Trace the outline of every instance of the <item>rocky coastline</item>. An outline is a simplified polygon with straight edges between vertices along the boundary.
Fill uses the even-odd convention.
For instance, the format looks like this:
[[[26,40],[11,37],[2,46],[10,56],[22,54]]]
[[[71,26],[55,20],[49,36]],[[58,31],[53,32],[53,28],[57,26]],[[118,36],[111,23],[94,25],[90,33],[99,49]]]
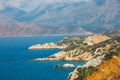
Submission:
[[[62,49],[68,47],[65,45],[57,45],[56,43],[50,42],[52,43],[39,44],[33,45],[28,48],[29,50],[33,50],[44,49],[51,49],[55,48]]]
[[[99,35],[90,36],[84,39],[78,38],[69,38],[65,40],[59,41],[58,43],[50,42],[52,43],[39,44],[33,45],[28,48],[30,50],[45,49],[51,49],[56,48],[61,49],[61,51],[52,55],[48,56],[50,57],[44,58],[39,58],[31,60],[33,61],[40,61],[55,60],[59,60],[74,61],[81,61],[81,60],[85,61],[89,61],[93,59],[93,57],[96,57],[94,56],[99,55],[99,54],[98,50],[99,52],[101,48],[96,48],[95,52],[94,50],[95,55],[92,55],[92,52],[90,51],[85,50],[87,51],[84,50],[93,46],[90,45],[93,44],[91,45],[97,44],[110,39],[110,37],[103,35],[99,34]],[[75,45],[76,48],[74,49],[70,49],[69,51],[69,46],[70,48],[71,44],[78,44],[76,42],[78,41],[81,40],[82,43],[79,44],[78,49]],[[77,41],[75,42],[73,43],[73,42],[70,44],[71,41],[75,41],[73,40]],[[92,38],[94,38],[94,42],[93,43]],[[83,49],[80,48],[82,47]],[[101,40],[102,39],[104,40]]]
[[[116,53],[112,51],[119,51],[120,47],[119,44],[120,46],[120,40],[119,42],[120,37],[119,37],[120,35],[117,34],[117,36],[112,36],[111,34],[107,35],[100,34],[96,35],[85,37],[79,37],[79,38],[77,37],[67,38],[63,40],[58,42],[59,43],[49,43],[33,45],[34,46],[29,47],[30,50],[43,49],[47,49],[56,48],[61,49],[61,51],[52,55],[48,56],[50,57],[44,58],[39,58],[31,60],[32,61],[43,61],[58,60],[75,61],[86,61],[85,65],[79,66],[71,73],[69,75],[67,79],[68,80],[76,80],[81,77],[80,73],[82,69],[83,73],[87,73],[88,72],[84,72],[84,70],[86,71],[90,71],[88,73],[86,76],[92,73],[92,71],[96,70],[96,68],[107,60],[113,58],[110,56],[116,56]],[[67,68],[71,67],[68,65],[59,65],[56,67],[65,68],[64,66],[67,66]],[[74,66],[72,65],[71,65],[72,67]]]

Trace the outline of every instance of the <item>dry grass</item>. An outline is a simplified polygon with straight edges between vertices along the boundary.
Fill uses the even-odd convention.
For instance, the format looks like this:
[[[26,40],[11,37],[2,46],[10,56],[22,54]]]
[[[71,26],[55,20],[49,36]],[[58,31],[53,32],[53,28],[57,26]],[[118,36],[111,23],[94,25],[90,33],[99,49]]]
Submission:
[[[99,66],[97,71],[93,72],[94,73],[84,79],[87,80],[120,80],[120,56],[118,57],[116,57],[112,59],[107,61],[101,65]]]

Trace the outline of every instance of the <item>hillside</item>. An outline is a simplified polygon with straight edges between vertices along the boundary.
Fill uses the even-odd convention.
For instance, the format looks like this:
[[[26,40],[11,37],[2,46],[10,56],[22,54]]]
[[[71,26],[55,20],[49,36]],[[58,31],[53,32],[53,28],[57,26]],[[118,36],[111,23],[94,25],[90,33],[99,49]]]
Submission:
[[[25,35],[29,36],[33,35],[48,36],[58,36],[73,35],[80,35],[82,34],[89,35],[87,31],[82,30],[78,29],[79,30],[75,29],[77,30],[71,30],[68,28],[62,28],[61,26],[49,25],[42,25],[34,23],[30,23],[18,22],[6,22],[8,21],[0,23],[0,36],[27,36]],[[52,28],[49,27],[53,26],[52,27]]]
[[[81,67],[81,65],[79,68],[79,66],[72,72],[74,73],[70,73],[68,79],[69,80],[119,80],[120,78],[119,79],[120,74],[119,74],[120,72],[119,71],[120,67],[119,69],[120,57],[119,58],[120,54],[120,31],[118,30],[114,31],[112,31],[105,33],[107,35],[112,38],[110,39],[102,42],[102,43],[94,45],[94,47],[95,52],[93,52],[93,55],[95,55],[93,59],[89,60],[86,64]],[[95,49],[95,47],[96,47],[98,48]]]
[[[120,80],[120,56],[116,57],[114,57],[114,58],[105,62],[101,65],[98,67],[97,71],[95,71],[89,76],[84,79],[85,80]]]
[[[10,36],[29,35],[71,35],[86,34],[86,32],[95,33],[103,32],[120,28],[120,7],[120,1],[118,0],[74,0],[67,1],[65,0],[53,0],[49,1],[49,0],[42,1],[36,0],[38,1],[31,0],[33,1],[26,0],[22,0],[20,1],[16,0],[14,1],[10,0],[4,1],[6,0],[1,0],[0,3],[0,33],[2,36]],[[20,5],[16,5],[17,2]],[[29,25],[32,28],[28,28]],[[23,27],[24,28],[19,28],[19,27]],[[11,30],[14,28],[14,31]],[[4,32],[2,31],[4,28]],[[36,29],[37,26],[37,31]],[[18,33],[16,32],[19,31]],[[4,23],[4,27],[3,25]]]
[[[106,55],[110,55],[107,53],[111,53],[117,50],[118,48],[119,50],[119,46],[116,45],[119,45],[120,44],[119,41],[120,36],[110,37],[108,34],[108,36],[101,34],[96,35],[90,36],[86,37],[88,36],[84,37],[73,37],[65,38],[64,40],[54,43],[50,43],[42,44],[42,45],[40,44],[34,45],[28,48],[31,49],[36,49],[49,48],[47,47],[52,48],[61,48],[63,49],[59,52],[55,54],[51,55],[47,58],[45,60],[63,60],[76,61],[81,60],[88,61],[98,57],[102,57],[104,54],[104,56]],[[39,59],[41,60],[41,58],[39,58],[35,60],[39,60]],[[114,48],[115,46],[117,47],[115,48]],[[43,60],[45,59],[42,59]]]
[[[117,66],[119,65],[117,61],[114,65],[114,63],[116,59],[119,60],[115,57],[118,57],[120,54],[120,30],[116,30],[114,31],[110,31],[105,33],[93,35],[91,36],[75,37],[71,37],[65,38],[65,39],[58,42],[53,43],[39,44],[31,46],[29,49],[32,47],[32,49],[42,49],[53,48],[57,48],[61,49],[61,51],[46,58],[38,58],[31,61],[35,61],[52,60],[59,60],[76,61],[86,61],[86,64],[82,65],[84,66],[79,66],[71,73],[69,75],[67,79],[68,80],[84,80],[85,78],[88,80],[92,80],[92,79],[93,78],[88,79],[89,77],[87,79],[86,77],[91,75],[93,72],[93,74],[95,73],[94,71],[99,71],[99,73],[98,75],[103,73],[100,72],[99,69],[101,70],[103,69],[98,67],[105,64],[105,65],[111,62],[110,67],[113,63],[113,65]],[[111,76],[111,72],[108,71],[108,74],[105,74]],[[104,68],[110,68],[108,67],[110,66],[106,67]],[[116,71],[113,73],[116,74]],[[97,80],[98,79],[93,79],[93,80]],[[111,67],[111,69],[115,69],[113,68]],[[103,80],[105,79],[101,79],[99,80]],[[113,75],[112,75],[113,77],[115,76]]]

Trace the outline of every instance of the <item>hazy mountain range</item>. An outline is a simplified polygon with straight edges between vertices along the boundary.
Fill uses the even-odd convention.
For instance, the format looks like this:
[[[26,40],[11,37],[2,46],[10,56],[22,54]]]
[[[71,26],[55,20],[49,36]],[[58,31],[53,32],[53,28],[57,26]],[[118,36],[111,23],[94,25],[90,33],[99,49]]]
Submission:
[[[0,35],[4,36],[8,36],[27,35],[48,35],[67,34],[77,34],[84,33],[87,31],[94,32],[92,33],[102,32],[108,30],[110,30],[120,28],[120,0],[68,0],[30,0],[32,1],[26,0],[0,0]]]

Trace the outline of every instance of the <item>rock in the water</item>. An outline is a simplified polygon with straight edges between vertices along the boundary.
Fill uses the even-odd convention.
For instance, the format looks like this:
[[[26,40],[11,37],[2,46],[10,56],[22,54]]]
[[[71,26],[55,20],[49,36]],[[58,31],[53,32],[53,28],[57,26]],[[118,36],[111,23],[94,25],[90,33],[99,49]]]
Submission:
[[[54,67],[59,68],[72,68],[76,67],[72,64],[65,64],[63,65],[57,65]]]

